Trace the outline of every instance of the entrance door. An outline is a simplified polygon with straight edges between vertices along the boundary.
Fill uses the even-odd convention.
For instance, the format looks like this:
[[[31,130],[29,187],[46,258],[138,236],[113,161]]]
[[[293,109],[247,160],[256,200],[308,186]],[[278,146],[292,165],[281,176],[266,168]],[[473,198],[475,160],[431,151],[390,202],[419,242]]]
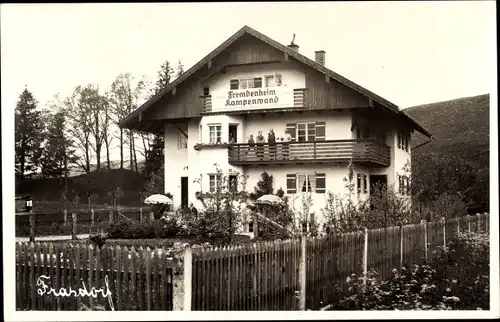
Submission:
[[[238,141],[237,134],[237,130],[238,124],[230,124],[228,130],[229,143],[237,143]]]
[[[369,179],[370,181],[370,207],[373,211],[374,205],[374,200],[375,196],[385,196],[385,195],[387,191],[387,175],[370,175]]]
[[[181,177],[181,208],[187,208],[188,206],[188,177]]]

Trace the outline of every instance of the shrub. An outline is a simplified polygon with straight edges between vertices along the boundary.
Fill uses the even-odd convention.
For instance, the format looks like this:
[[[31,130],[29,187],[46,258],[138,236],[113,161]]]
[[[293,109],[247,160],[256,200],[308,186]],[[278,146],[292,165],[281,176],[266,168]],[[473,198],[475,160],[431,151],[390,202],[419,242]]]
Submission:
[[[176,236],[182,231],[176,220],[167,218],[163,218],[158,220],[143,222],[120,221],[109,225],[105,230],[107,238],[112,239],[138,239],[161,238],[168,238]]]
[[[390,278],[382,281],[375,272],[369,272],[366,285],[363,284],[363,277],[358,277],[354,274],[347,278],[351,294],[334,304],[331,309],[343,310],[464,310],[489,309],[489,240],[486,234],[468,234],[460,233],[454,236],[446,249],[440,248],[433,252],[428,265],[414,265],[411,270],[402,267],[401,271],[394,269]]]

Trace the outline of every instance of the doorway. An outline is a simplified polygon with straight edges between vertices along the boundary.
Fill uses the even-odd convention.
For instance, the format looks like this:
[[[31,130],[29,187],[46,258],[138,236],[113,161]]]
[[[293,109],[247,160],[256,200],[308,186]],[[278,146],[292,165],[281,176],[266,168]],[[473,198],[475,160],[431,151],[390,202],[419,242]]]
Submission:
[[[238,142],[237,133],[238,124],[229,124],[228,133],[229,143],[232,144],[236,143]]]
[[[188,177],[181,177],[181,208],[187,208],[188,206]]]
[[[370,207],[372,211],[374,208],[374,204],[375,198],[379,197],[383,197],[386,195],[387,189],[387,175],[371,175],[369,176],[370,184],[370,192],[369,190],[370,198]]]

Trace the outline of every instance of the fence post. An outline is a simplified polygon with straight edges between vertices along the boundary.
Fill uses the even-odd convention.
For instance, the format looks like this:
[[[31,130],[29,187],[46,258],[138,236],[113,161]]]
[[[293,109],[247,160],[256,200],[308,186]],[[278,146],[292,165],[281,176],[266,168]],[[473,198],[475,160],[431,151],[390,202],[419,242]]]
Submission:
[[[258,237],[258,216],[256,215],[254,215],[254,223],[253,228],[254,238]]]
[[[67,222],[67,209],[64,209],[64,224],[68,223]]]
[[[365,226],[364,228],[364,242],[363,261],[363,283],[366,287],[367,280],[367,276],[368,260],[368,230]]]
[[[401,223],[400,228],[400,269],[402,269],[403,265],[403,264],[404,256],[403,258],[404,250],[403,230],[403,226]]]
[[[91,225],[94,226],[95,222],[95,215],[93,207],[91,210]]]
[[[442,216],[441,221],[443,224],[443,245],[445,252],[446,250],[446,220],[444,216],[443,218]]]
[[[304,311],[306,310],[306,273],[306,237],[303,233],[300,238],[300,249],[299,272],[299,310]]]
[[[113,212],[111,209],[109,212],[109,222],[112,223],[113,223]]]
[[[30,222],[29,220],[30,236],[30,242],[35,242],[35,216],[33,210],[29,210],[29,216]]]
[[[183,270],[176,268],[173,269],[172,283],[173,309],[175,311],[191,311],[192,275],[192,251],[189,245],[185,249],[183,253]]]
[[[77,214],[73,212],[72,215],[72,230],[71,232],[72,236],[72,240],[76,240],[77,239],[76,235],[77,236],[76,232],[77,228]]]
[[[192,259],[192,251],[189,245],[185,248],[184,257],[184,300],[183,311],[191,311],[192,307],[191,298],[192,300],[192,268],[193,264]]]
[[[461,217],[458,217],[457,220],[457,233],[460,233],[460,221]]]
[[[476,214],[477,218],[477,231],[479,234],[481,230],[480,219],[480,214],[478,213]]]
[[[421,224],[423,224],[424,230],[424,242],[425,258],[426,264],[428,260],[428,236],[427,225],[427,221],[422,219]]]
[[[471,232],[471,216],[469,215],[467,215],[468,229],[468,233],[470,236]]]
[[[142,206],[139,210],[140,216],[140,222],[144,221],[143,220],[143,213]]]
[[[154,221],[154,213],[152,210],[149,214],[150,216],[150,221]]]

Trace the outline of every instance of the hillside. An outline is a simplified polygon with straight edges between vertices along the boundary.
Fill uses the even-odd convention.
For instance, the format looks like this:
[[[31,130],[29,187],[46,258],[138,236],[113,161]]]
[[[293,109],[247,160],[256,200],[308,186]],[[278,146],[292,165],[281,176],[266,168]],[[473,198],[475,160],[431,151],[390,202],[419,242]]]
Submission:
[[[71,177],[68,178],[68,199],[73,201],[75,196],[78,196],[82,204],[86,204],[88,190],[89,186],[93,195],[92,203],[100,205],[108,204],[112,204],[112,198],[111,193],[119,186],[123,194],[120,200],[120,204],[127,206],[138,206],[141,202],[141,192],[145,183],[145,179],[141,174],[128,170],[121,170],[106,170],[94,171],[87,174]],[[35,208],[41,202],[57,202],[61,201],[62,183],[59,178],[43,178],[41,179],[27,179],[23,181],[16,180],[16,195],[23,195],[28,194],[32,196]]]
[[[483,208],[487,203],[489,188],[489,94],[467,97],[411,107],[403,110],[433,135],[433,141],[416,149],[412,156],[415,179],[427,182],[435,171],[439,171],[457,176],[453,171],[459,172],[460,168],[465,168],[468,176],[466,190],[475,190],[469,194],[474,204],[473,209]],[[416,146],[428,139],[417,133],[411,146]],[[438,193],[444,193],[441,189]]]

